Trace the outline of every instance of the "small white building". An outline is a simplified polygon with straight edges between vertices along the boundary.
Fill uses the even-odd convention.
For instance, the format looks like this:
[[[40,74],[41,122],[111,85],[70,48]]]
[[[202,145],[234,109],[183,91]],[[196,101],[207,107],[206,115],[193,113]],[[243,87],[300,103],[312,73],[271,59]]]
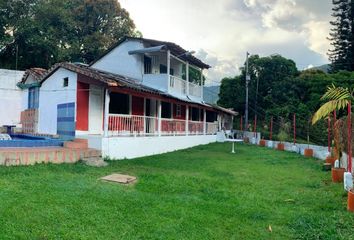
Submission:
[[[22,109],[21,105],[22,99],[22,93],[21,89],[17,87],[17,83],[22,79],[24,72],[20,71],[4,69],[0,69],[0,126],[7,125],[20,125],[20,116]]]
[[[148,39],[127,37],[114,46],[101,57],[89,66],[81,64],[63,63],[56,64],[41,78],[40,85],[38,107],[36,111],[38,118],[37,132],[44,134],[56,134],[65,139],[72,139],[76,137],[88,139],[90,147],[102,150],[103,155],[117,159],[138,157],[166,152],[208,143],[216,141],[216,132],[222,129],[231,129],[233,116],[237,114],[230,110],[204,103],[203,98],[203,71],[210,67],[176,44]]]

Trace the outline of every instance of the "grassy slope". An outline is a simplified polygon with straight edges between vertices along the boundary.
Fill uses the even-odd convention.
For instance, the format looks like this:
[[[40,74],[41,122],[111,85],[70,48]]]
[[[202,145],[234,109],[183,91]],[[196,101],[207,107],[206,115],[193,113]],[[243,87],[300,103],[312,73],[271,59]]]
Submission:
[[[213,144],[172,153],[126,161],[112,162],[109,167],[97,169],[80,164],[70,165],[40,165],[25,167],[0,167],[0,239],[269,239],[289,239],[293,238],[314,239],[353,239],[354,215],[346,211],[346,195],[343,195],[342,185],[330,183],[330,174],[319,171],[321,165],[313,159],[306,159],[292,153],[279,152],[253,146],[237,145],[237,154],[230,154],[230,144]],[[99,181],[98,178],[114,172],[125,173],[138,176],[139,180],[135,186],[123,186]],[[270,224],[273,232],[267,231]]]

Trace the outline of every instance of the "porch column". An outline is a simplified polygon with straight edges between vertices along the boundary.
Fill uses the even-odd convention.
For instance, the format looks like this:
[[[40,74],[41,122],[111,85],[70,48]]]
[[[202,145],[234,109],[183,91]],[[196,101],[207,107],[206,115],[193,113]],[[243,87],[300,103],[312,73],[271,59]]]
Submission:
[[[167,53],[167,72],[168,80],[168,84],[167,89],[168,87],[168,93],[170,90],[170,84],[171,86],[170,80],[171,82],[170,77],[170,59],[171,59],[170,57],[171,53],[170,55],[170,50],[168,50]]]
[[[161,104],[161,100],[159,100],[157,101],[158,105],[158,136],[161,136],[161,113],[162,109]]]
[[[207,128],[206,117],[206,111],[207,110],[203,109],[203,134],[206,135],[206,130],[207,132],[206,126]]]
[[[186,95],[189,95],[189,62],[187,62],[186,65]]]
[[[189,107],[190,106],[186,105],[186,109],[185,120],[185,132],[187,137],[189,133],[188,134],[189,128],[189,122],[188,124],[189,118]]]
[[[105,92],[105,99],[104,116],[104,136],[107,137],[108,137],[109,123],[109,110],[110,98],[110,94],[108,89],[106,87]]]
[[[201,98],[203,102],[203,94],[204,96],[203,91],[203,69],[200,70],[201,76],[201,84],[200,82],[201,90]]]

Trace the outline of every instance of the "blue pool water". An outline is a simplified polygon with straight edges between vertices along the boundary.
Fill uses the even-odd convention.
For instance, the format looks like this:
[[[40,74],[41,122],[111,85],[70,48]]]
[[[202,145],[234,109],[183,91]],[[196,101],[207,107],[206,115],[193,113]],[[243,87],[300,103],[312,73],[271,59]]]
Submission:
[[[22,134],[18,134],[14,135],[11,135],[12,140],[0,140],[0,147],[43,147],[54,146],[52,147],[59,146],[63,146],[63,141],[59,139],[54,139],[46,137],[41,137]]]

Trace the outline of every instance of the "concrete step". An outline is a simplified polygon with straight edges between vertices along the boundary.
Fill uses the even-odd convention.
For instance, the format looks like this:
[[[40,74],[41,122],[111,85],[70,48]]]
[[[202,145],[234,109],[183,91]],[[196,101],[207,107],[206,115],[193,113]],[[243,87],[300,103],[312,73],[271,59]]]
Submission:
[[[96,167],[104,167],[108,165],[108,163],[104,161],[103,160],[101,157],[86,157],[88,158],[83,158],[82,160],[86,165]]]
[[[86,142],[80,142],[70,141],[66,141],[68,142],[64,142],[64,146],[65,148],[76,149],[87,149],[88,147],[88,143]]]

